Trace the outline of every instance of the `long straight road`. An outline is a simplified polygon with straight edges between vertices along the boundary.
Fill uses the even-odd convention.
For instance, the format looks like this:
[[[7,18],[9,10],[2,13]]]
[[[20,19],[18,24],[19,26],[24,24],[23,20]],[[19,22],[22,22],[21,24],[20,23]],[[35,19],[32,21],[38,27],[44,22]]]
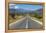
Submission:
[[[26,16],[25,17],[18,21],[14,23],[9,24],[9,29],[39,29],[43,26],[36,21],[34,21],[30,18],[32,17]]]

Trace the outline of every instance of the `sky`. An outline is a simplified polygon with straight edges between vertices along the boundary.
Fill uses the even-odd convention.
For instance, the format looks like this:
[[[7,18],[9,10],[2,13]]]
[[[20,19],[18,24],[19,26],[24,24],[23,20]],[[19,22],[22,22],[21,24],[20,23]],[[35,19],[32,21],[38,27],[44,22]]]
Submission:
[[[44,7],[41,6],[43,5],[38,5],[26,4],[9,4],[9,8],[12,9],[20,9],[18,8],[29,10],[36,10]]]

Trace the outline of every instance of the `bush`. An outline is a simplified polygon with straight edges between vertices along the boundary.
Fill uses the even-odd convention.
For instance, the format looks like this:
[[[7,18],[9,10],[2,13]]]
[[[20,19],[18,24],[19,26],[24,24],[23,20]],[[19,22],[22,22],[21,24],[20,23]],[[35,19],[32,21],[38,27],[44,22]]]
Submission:
[[[35,11],[34,16],[35,17],[39,19],[43,18],[41,17],[43,16],[39,16]]]

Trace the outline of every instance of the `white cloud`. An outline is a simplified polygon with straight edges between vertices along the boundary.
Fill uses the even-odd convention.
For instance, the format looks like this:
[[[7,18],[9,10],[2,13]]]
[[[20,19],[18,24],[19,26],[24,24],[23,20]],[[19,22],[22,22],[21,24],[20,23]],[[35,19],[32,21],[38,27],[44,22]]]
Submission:
[[[15,9],[18,9],[20,7],[16,6],[15,5]]]
[[[15,8],[15,4],[9,4],[9,8]]]

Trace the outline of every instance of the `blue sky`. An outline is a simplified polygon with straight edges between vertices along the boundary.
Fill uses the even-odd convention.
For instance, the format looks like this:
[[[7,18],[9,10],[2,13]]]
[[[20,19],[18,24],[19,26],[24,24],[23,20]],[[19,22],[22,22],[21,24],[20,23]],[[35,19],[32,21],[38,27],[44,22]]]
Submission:
[[[12,4],[8,5],[11,7],[8,8],[19,9],[20,8],[28,10],[36,10],[44,7],[41,6],[43,5],[37,5],[25,4]]]

